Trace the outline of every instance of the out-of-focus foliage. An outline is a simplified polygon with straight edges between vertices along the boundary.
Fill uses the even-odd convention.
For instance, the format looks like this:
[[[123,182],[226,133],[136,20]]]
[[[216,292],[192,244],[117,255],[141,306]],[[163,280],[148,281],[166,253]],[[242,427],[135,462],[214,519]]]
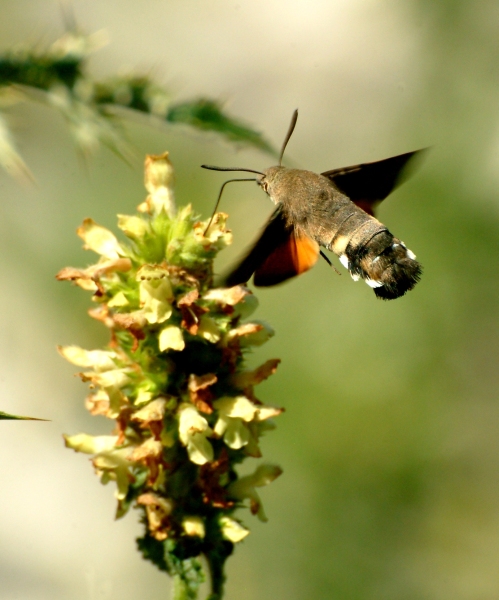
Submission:
[[[131,153],[125,139],[122,120],[117,118],[116,109],[123,108],[147,114],[168,123],[185,125],[202,130],[215,132],[235,143],[252,146],[268,153],[275,153],[261,134],[226,114],[219,102],[206,98],[199,98],[179,103],[173,101],[169,92],[159,85],[148,75],[132,75],[112,77],[102,81],[93,81],[87,72],[86,63],[89,55],[106,42],[104,32],[88,36],[72,30],[53,43],[47,50],[41,51],[27,47],[18,48],[4,53],[0,58],[0,164],[9,172],[18,177],[29,177],[29,172],[22,158],[16,149],[4,115],[1,111],[3,106],[19,102],[30,94],[60,110],[67,120],[77,145],[85,155],[91,152],[103,143],[125,158]]]

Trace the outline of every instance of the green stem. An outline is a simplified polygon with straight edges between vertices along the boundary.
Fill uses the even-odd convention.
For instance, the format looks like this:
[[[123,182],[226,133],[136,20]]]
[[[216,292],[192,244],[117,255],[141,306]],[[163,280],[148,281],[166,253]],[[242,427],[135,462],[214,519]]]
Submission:
[[[189,592],[188,587],[180,574],[175,574],[173,577],[173,587],[172,600],[190,600]]]

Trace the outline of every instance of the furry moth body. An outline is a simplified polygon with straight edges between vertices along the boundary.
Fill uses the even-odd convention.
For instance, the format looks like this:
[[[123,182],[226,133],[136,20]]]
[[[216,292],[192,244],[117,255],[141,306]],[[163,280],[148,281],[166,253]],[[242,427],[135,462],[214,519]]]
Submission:
[[[224,285],[231,286],[247,282],[253,274],[256,286],[271,286],[304,272],[315,264],[323,247],[335,253],[355,281],[362,279],[372,288],[377,297],[388,300],[398,298],[413,288],[420,278],[422,269],[414,254],[379,221],[374,216],[374,207],[400,183],[400,175],[406,164],[418,152],[412,152],[380,161],[329,171],[319,174],[309,171],[276,166],[257,173],[257,182],[277,207],[257,241],[245,256],[225,278]],[[281,153],[281,158],[297,119],[296,110]]]

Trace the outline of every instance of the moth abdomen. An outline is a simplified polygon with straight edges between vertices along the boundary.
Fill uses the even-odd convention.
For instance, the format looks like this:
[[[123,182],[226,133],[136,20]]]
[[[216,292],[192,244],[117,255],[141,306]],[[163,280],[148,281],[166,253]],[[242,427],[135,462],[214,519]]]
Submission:
[[[423,269],[412,251],[407,248],[403,242],[396,238],[387,230],[383,229],[376,234],[366,244],[357,246],[348,245],[344,254],[340,259],[350,272],[354,280],[363,279],[373,290],[377,297],[388,300],[398,298],[414,287],[419,280]]]

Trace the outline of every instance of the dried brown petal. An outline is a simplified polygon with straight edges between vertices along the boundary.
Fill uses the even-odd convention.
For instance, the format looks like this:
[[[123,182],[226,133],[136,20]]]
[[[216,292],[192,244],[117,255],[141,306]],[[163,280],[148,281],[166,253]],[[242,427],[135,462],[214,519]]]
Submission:
[[[97,307],[88,310],[89,316],[101,322],[111,330],[114,326],[113,317],[110,316],[110,312],[106,304],[102,304]]]
[[[253,386],[258,384],[265,380],[275,372],[281,360],[279,359],[270,359],[253,371],[244,371],[232,376],[232,381],[235,386],[244,389],[250,386]]]
[[[217,377],[213,374],[207,374],[200,376],[193,374],[191,374],[189,378],[188,389],[191,402],[195,405],[198,410],[206,414],[210,414],[214,411],[212,405],[213,393],[208,388],[217,382]]]
[[[141,311],[137,311],[133,313],[120,314],[120,313],[112,315],[113,323],[119,327],[128,331],[135,339],[134,343],[131,350],[133,352],[137,350],[139,341],[145,338],[144,328],[147,322]]]
[[[200,469],[200,483],[203,494],[203,502],[218,508],[229,508],[233,506],[234,502],[228,499],[227,489],[223,484],[227,482],[221,481],[228,472],[230,464],[228,454],[225,448],[223,448],[218,459],[209,463],[202,465]]]
[[[167,398],[160,397],[150,402],[145,406],[133,414],[132,420],[141,422],[145,427],[154,421],[162,421],[166,411]]]
[[[179,304],[179,308],[181,312],[182,318],[181,322],[181,326],[185,329],[192,335],[197,335],[199,326],[200,317],[207,312],[209,312],[209,309],[199,306],[195,304]]]
[[[183,306],[181,305],[189,306],[193,304],[199,297],[199,292],[197,289],[193,289],[180,298],[177,302],[178,307],[179,306]]]
[[[215,301],[222,304],[233,306],[237,304],[251,293],[248,289],[240,285],[229,288],[223,288],[211,289],[204,295],[203,299],[208,300]]]
[[[154,438],[149,438],[144,442],[135,448],[131,454],[130,458],[134,461],[146,462],[151,459],[156,459],[162,455],[162,443]]]
[[[173,509],[173,501],[169,499],[163,498],[153,493],[149,492],[140,495],[137,499],[137,504],[141,505],[146,507],[146,513],[148,521],[148,528],[152,536],[161,541],[167,538],[171,527],[169,517]]]
[[[100,390],[95,394],[90,394],[85,400],[85,407],[92,415],[96,415],[107,416],[110,408],[110,402],[108,394],[104,390]]]

